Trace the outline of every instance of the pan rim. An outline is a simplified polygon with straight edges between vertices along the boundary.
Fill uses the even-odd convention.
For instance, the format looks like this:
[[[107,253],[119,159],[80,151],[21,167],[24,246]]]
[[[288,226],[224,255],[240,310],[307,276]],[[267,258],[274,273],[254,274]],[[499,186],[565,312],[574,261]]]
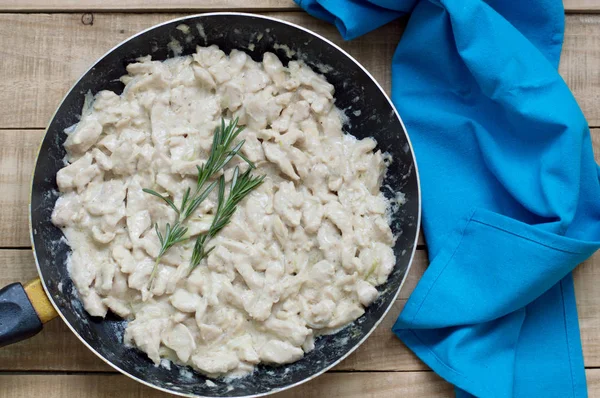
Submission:
[[[33,233],[32,214],[32,199],[34,178],[42,146],[47,136],[50,125],[55,118],[66,99],[80,82],[100,61],[126,43],[133,39],[159,27],[173,23],[201,17],[222,16],[239,16],[263,19],[287,25],[303,31],[323,41],[340,52],[359,67],[372,81],[384,96],[392,108],[403,129],[411,153],[417,185],[417,199],[418,203],[416,227],[416,232],[407,268],[400,284],[388,306],[370,330],[358,342],[336,361],[320,370],[314,374],[295,383],[268,391],[263,393],[241,396],[237,398],[257,398],[281,392],[298,386],[316,378],[334,367],[344,360],[366,341],[387,315],[397,298],[406,280],[412,266],[417,248],[421,223],[421,214],[422,208],[420,179],[413,146],[407,129],[401,117],[389,96],[369,71],[350,54],[330,40],[313,31],[291,22],[265,15],[242,12],[214,12],[194,14],[168,20],[145,29],[127,38],[110,49],[96,60],[74,83],[65,95],[51,117],[38,148],[31,177],[29,203],[29,231],[32,249],[37,270],[45,292],[50,302],[64,322],[75,336],[94,354],[114,369],[139,383],[160,391],[179,396],[193,398],[215,398],[215,397],[184,393],[159,386],[138,378],[110,361],[88,344],[69,322],[49,292],[38,261]]]

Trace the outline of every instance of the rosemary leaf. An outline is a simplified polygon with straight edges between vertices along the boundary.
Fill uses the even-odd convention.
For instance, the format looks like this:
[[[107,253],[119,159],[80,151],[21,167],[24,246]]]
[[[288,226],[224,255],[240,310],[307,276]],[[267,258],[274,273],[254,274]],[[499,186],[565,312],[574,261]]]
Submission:
[[[157,197],[163,200],[164,201],[178,214],[180,213],[180,211],[175,205],[173,201],[167,197],[164,196],[155,191],[150,189],[145,188],[141,190],[144,191],[142,192],[148,193]]]
[[[162,257],[171,247],[188,239],[186,235],[188,228],[183,225],[218,184],[219,186],[218,205],[216,215],[207,234],[200,235],[196,241],[192,257],[192,264],[198,265],[202,259],[206,257],[213,248],[205,251],[204,247],[207,241],[211,238],[221,229],[228,224],[235,210],[235,206],[253,189],[261,183],[264,177],[252,177],[248,171],[255,168],[254,164],[241,153],[241,149],[245,142],[243,139],[231,148],[234,141],[244,129],[244,126],[237,126],[238,118],[231,121],[226,125],[222,117],[220,125],[215,129],[210,153],[206,162],[197,167],[198,173],[195,189],[187,188],[182,197],[179,207],[169,197],[162,195],[151,189],[144,188],[143,192],[153,195],[161,199],[176,212],[176,218],[174,224],[166,223],[164,232],[161,232],[157,222],[154,227],[161,246],[149,279],[149,289],[155,277]],[[229,196],[225,204],[225,184],[223,176],[205,187],[209,180],[219,174],[236,155],[246,162],[250,167],[247,172],[238,177],[239,171],[238,167],[235,168]],[[241,185],[239,180],[243,180]]]
[[[203,259],[207,257],[214,248],[214,246],[206,251],[206,244],[212,238],[222,229],[229,224],[238,204],[254,189],[264,182],[264,176],[255,177],[251,173],[250,167],[247,171],[240,175],[238,165],[234,170],[230,186],[229,196],[225,199],[225,180],[224,176],[219,177],[218,205],[211,226],[208,231],[198,236],[195,243],[190,263],[191,269],[197,267]]]

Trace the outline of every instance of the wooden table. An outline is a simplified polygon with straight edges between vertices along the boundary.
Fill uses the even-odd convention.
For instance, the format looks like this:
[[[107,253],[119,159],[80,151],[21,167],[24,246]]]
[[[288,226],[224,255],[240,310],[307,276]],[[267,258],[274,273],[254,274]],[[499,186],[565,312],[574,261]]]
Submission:
[[[36,276],[28,234],[27,208],[30,178],[36,150],[51,116],[63,96],[80,75],[99,57],[123,39],[154,24],[184,15],[206,11],[229,10],[259,12],[303,25],[329,38],[355,56],[389,91],[391,58],[406,21],[398,21],[351,42],[343,42],[334,28],[305,14],[289,0],[0,0],[0,165],[0,286],[16,281],[26,281]],[[49,398],[92,397],[163,397],[167,395],[141,385],[115,372],[85,348],[60,320],[54,320],[35,338],[0,350],[0,398],[39,397]],[[391,326],[427,265],[426,247],[420,245],[410,274],[395,306],[383,323],[360,349],[333,370],[310,382],[276,397],[451,397],[453,393],[451,386],[429,370],[391,332]],[[560,72],[574,93],[590,124],[598,162],[600,151],[600,16],[600,0],[566,0],[566,31]],[[575,270],[575,281],[587,378],[591,397],[600,396],[600,252]]]

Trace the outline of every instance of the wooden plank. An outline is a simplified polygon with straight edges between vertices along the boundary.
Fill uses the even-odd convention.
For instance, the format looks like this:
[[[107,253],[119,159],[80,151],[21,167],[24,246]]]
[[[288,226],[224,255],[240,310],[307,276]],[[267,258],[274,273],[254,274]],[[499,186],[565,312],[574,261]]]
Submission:
[[[45,126],[63,96],[82,73],[99,57],[119,42],[133,34],[154,24],[178,17],[183,14],[95,14],[93,25],[85,24],[81,14],[0,14],[0,75],[12,77],[0,81],[0,102],[11,105],[0,108],[0,128],[40,128]],[[565,41],[560,71],[577,98],[591,126],[600,126],[600,109],[596,106],[600,90],[600,76],[597,65],[600,61],[600,17],[582,15],[567,15]],[[346,49],[362,63],[388,90],[390,81],[390,61],[404,25],[403,21],[396,21],[361,38],[348,42],[343,42],[334,27],[300,12],[277,12],[266,14],[303,25],[329,38]]]
[[[85,25],[81,14],[0,14],[0,75],[12,78],[0,81],[0,102],[11,105],[0,108],[0,128],[39,128],[45,126],[63,96],[80,75],[100,56],[123,39],[147,27],[183,15],[179,14],[95,14],[93,25]],[[596,107],[600,94],[600,73],[597,66],[600,61],[600,18],[588,15],[568,15],[560,72],[573,91],[591,126],[600,126],[600,108]],[[388,89],[390,81],[390,61],[404,25],[403,21],[396,21],[361,38],[348,42],[343,42],[334,27],[300,12],[278,12],[266,14],[303,25],[329,38],[346,49],[354,56]]]
[[[597,0],[563,0],[565,11],[571,13],[593,13],[600,12],[600,2]]]
[[[270,10],[295,11],[300,8],[291,0],[255,0],[251,1],[237,0],[204,0],[200,1],[188,0],[173,0],[169,1],[157,0],[131,0],[127,1],[111,0],[98,1],[94,0],[0,0],[0,12],[67,12],[71,11],[96,12],[144,12],[153,11],[172,12],[177,11],[196,12],[219,11],[249,11]]]
[[[0,370],[41,371],[55,370],[72,371],[108,371],[112,370],[93,354],[75,337],[60,319],[47,324],[41,333],[31,339],[3,348],[0,352]],[[428,369],[391,333],[391,328],[402,308],[406,299],[410,294],[425,269],[427,261],[425,252],[419,249],[409,276],[401,292],[399,300],[382,323],[360,349],[337,367],[341,370],[421,370]],[[0,287],[16,281],[24,282],[34,278],[37,274],[31,250],[0,250]],[[69,352],[68,357],[59,353]]]
[[[597,164],[600,164],[600,129],[591,129],[591,136],[592,144],[594,152],[594,157]]]
[[[3,193],[0,197],[0,247],[11,247],[30,246],[29,232],[28,209],[31,179],[36,154],[44,131],[26,130],[0,130],[0,189]]]
[[[0,130],[0,191],[4,193],[0,198],[0,248],[29,247],[30,243],[28,221],[28,208],[30,191],[31,177],[38,149],[44,134],[44,130]],[[424,243],[423,236],[420,235],[419,245]]]
[[[31,22],[22,15],[0,15],[0,75],[12,77],[0,81],[0,102],[13,105],[0,108],[0,128],[6,128],[12,125],[43,127],[53,110],[69,87],[96,57],[122,38],[143,28],[174,16],[158,15],[101,15],[93,28],[82,25],[77,14],[58,15],[31,15]],[[10,192],[0,200],[2,207],[0,214],[0,247],[29,246],[26,224],[26,208],[30,170],[41,133],[25,134],[21,132],[2,133],[2,151],[0,184]],[[561,70],[587,114],[591,124],[600,122],[600,112],[595,105],[600,98],[600,74],[595,66],[600,57],[600,26],[593,22],[596,18],[581,16],[570,16],[568,20],[568,31]],[[350,43],[341,43],[334,29],[300,13],[287,13],[286,19],[302,24],[334,39],[345,47],[371,70],[384,87],[389,88],[389,64],[394,46],[388,37],[400,37],[402,24],[394,24]],[[600,143],[600,135],[596,132],[593,137],[596,148]],[[16,138],[9,137],[13,133],[24,136]],[[590,48],[589,52],[578,48]]]
[[[0,198],[0,247],[26,247],[30,246],[28,226],[28,209],[30,180],[39,144],[44,134],[43,130],[0,130],[0,191],[5,193]],[[592,129],[592,139],[595,150],[596,161],[600,163],[600,129]],[[419,240],[419,244],[425,244],[422,234]]]
[[[391,329],[404,306],[407,299],[399,299],[382,322],[373,333],[356,351],[334,368],[334,370],[359,371],[410,371],[429,370],[429,367],[426,365],[395,336]]]
[[[111,369],[87,350],[60,320],[56,320],[46,326],[42,332],[33,338],[0,350],[0,371],[16,370],[25,371],[46,371],[51,370],[74,371],[110,371]],[[391,329],[405,302],[426,268],[427,260],[425,251],[419,250],[398,300],[390,312],[375,331],[359,349],[337,367],[336,370],[391,371],[411,371],[428,369],[392,334]],[[600,297],[596,287],[600,278],[600,251],[575,270],[575,279],[582,340],[586,367],[600,367]],[[31,250],[0,250],[0,286],[17,281],[26,281],[35,277],[36,273]],[[64,357],[63,352],[68,352],[70,356]]]
[[[578,267],[574,272],[574,280],[582,344],[584,356],[584,362],[587,367],[600,367],[600,291],[598,287],[600,284],[600,250],[597,253]]]
[[[94,61],[119,42],[147,27],[183,15],[179,14],[95,14],[93,25],[85,25],[80,14],[0,14],[0,75],[10,77],[0,81],[0,103],[11,105],[0,107],[0,128],[43,128],[48,122],[62,98],[72,85]],[[398,21],[351,42],[344,42],[334,27],[302,12],[278,13],[265,14],[299,24],[331,39],[357,58],[388,90],[390,86],[390,64],[397,41],[401,34],[403,23]]]
[[[57,319],[47,324],[41,333],[28,340],[0,349],[0,370],[8,370],[13,371],[26,370],[34,371],[63,370],[112,371],[110,367],[98,358],[81,343],[61,320]],[[0,287],[13,282],[25,282],[38,276],[31,250],[0,250]]]
[[[600,98],[600,70],[597,66],[600,62],[600,17],[593,15],[567,15],[565,35],[559,70],[577,100],[587,119],[590,126],[600,127],[600,109],[597,105]]]
[[[432,372],[388,372],[378,373],[363,372],[359,373],[328,373],[302,385],[285,392],[273,395],[274,398],[301,398],[305,397],[324,398],[382,398],[397,397],[432,398],[453,397],[453,390],[450,385]],[[0,398],[28,398],[42,396],[49,398],[142,397],[147,398],[166,398],[174,396],[150,388],[121,375],[0,375]]]
[[[587,381],[588,393],[589,397],[600,397],[600,369],[586,369],[586,377]]]
[[[101,2],[93,0],[0,0],[0,11],[5,12],[50,12],[83,11],[105,12],[109,11],[128,12],[161,11],[224,11],[228,10],[235,11],[243,11],[269,10],[293,11],[299,8],[292,0],[255,0],[251,2],[240,0],[206,0],[202,1],[188,0],[173,0],[168,2],[159,0],[131,0],[126,2],[115,0],[105,0]],[[564,0],[565,12],[600,12],[600,6],[597,0]]]
[[[0,191],[5,192],[0,198],[0,248],[15,247],[30,247],[28,212],[31,178],[38,149],[44,134],[44,130],[0,130]],[[419,237],[419,244],[425,244],[422,232]]]
[[[365,397],[372,398],[406,397],[417,398],[449,398],[454,396],[454,391],[451,385],[432,372],[361,372],[357,373],[327,373],[311,381],[287,391],[272,396],[276,398],[361,398]],[[0,375],[0,398],[28,398],[42,396],[49,398],[141,397],[148,398],[167,398],[173,396],[142,385],[122,375],[46,375],[8,375]],[[600,397],[600,369],[586,369],[586,374],[589,397]]]
[[[0,188],[10,200],[1,202],[0,219],[0,239],[3,246],[27,246],[29,242],[27,227],[27,202],[29,178],[37,145],[42,135],[42,131],[8,131],[0,131]],[[17,345],[0,350],[0,369],[39,370],[108,370],[106,366],[94,356],[69,332],[67,327],[58,320],[49,325],[39,336]],[[425,368],[389,331],[401,308],[402,303],[398,303],[381,325],[360,349],[340,365],[338,369],[389,370],[417,370]],[[600,332],[600,310],[599,299],[594,286],[600,278],[600,258],[598,254],[576,271],[576,279],[582,338],[587,366],[600,366],[600,342],[596,339]],[[26,281],[36,275],[31,251],[3,250],[0,254],[0,286],[16,281]],[[425,251],[418,250],[412,268],[400,295],[401,299],[407,299],[426,268],[427,260]],[[592,133],[596,144],[600,144],[600,128]],[[65,361],[60,352],[71,352],[72,360]]]
[[[0,188],[5,194],[0,202],[0,247],[29,245],[27,226],[27,198],[29,190],[29,179],[37,146],[43,132],[38,130],[2,130],[0,135]],[[110,369],[86,349],[59,320],[49,324],[43,333],[27,342],[0,350],[0,370],[84,370],[93,371]],[[363,347],[341,364],[337,369],[377,370],[417,370],[426,368],[391,334],[390,329],[403,304],[401,300]],[[581,267],[576,274],[578,302],[586,366],[600,366],[600,343],[596,340],[600,330],[600,311],[594,288],[594,282],[600,278],[600,261],[597,256]],[[19,50],[5,46],[0,47],[0,74],[9,63],[15,68],[28,65],[30,75],[43,82],[50,91],[64,86],[64,79],[53,80],[52,75],[61,74],[66,66],[60,63],[52,63],[55,55],[44,54],[45,61],[41,58],[36,61],[29,60],[23,63],[12,63],[6,52]],[[15,280],[25,280],[36,275],[30,251],[0,251],[0,286]],[[416,261],[400,297],[406,298],[425,269],[426,261],[421,251]],[[106,40],[95,33],[93,38],[81,34],[79,38],[98,51]],[[49,39],[39,35],[24,44],[33,45],[29,50],[35,52],[37,48],[48,49]],[[578,34],[587,35],[589,26],[573,36],[570,47],[588,45]],[[388,70],[382,69],[376,75],[389,88]],[[363,48],[369,46],[366,42],[353,48],[359,58],[367,56]],[[17,76],[17,83],[10,80],[1,83],[7,85],[22,83],[18,78],[21,69],[14,69],[8,76]],[[78,55],[68,49],[55,47],[59,54],[63,54],[75,59]],[[39,65],[43,61],[56,71],[40,74]],[[596,148],[600,147],[600,130],[594,130],[592,138]],[[6,119],[2,112],[18,113],[13,106],[0,111],[0,124]],[[382,42],[390,50],[386,53],[390,58],[393,49],[378,33],[379,48]],[[103,28],[104,34],[115,34],[118,25],[113,25]],[[376,54],[369,52],[373,65],[370,69],[377,71]],[[68,78],[75,80],[78,74],[69,69]],[[326,34],[337,35],[333,29],[325,25]],[[7,30],[0,38],[0,43],[12,34]],[[399,24],[396,30],[388,30],[387,34],[399,33],[402,28]],[[0,33],[6,27],[2,22],[4,15],[0,15]],[[572,65],[566,66],[567,72],[578,67],[574,61]],[[578,87],[585,99],[586,86]],[[146,22],[159,17],[145,15]],[[7,95],[3,103],[15,103]],[[576,16],[594,27],[594,22],[586,22],[586,17]],[[136,31],[143,28],[136,16],[137,25]],[[600,80],[599,76],[591,75],[590,81]],[[46,29],[50,31],[52,22],[46,22]],[[298,13],[298,23],[305,19]],[[39,97],[42,104],[44,93],[40,92]],[[69,358],[64,358],[63,352],[69,352]],[[591,105],[596,98],[587,98]],[[80,64],[85,62],[85,58],[79,58]],[[579,60],[589,65],[590,60]],[[581,104],[581,94],[576,94]],[[6,93],[0,90],[0,97]],[[55,40],[63,40],[64,35]],[[596,151],[597,160],[600,152]]]

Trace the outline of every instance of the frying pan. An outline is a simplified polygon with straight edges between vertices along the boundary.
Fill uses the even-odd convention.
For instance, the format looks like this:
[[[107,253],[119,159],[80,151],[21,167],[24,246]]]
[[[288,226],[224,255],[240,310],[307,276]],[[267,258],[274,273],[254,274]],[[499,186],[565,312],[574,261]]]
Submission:
[[[30,230],[33,248],[40,278],[24,285],[15,283],[0,290],[0,346],[16,342],[40,332],[43,324],[58,314],[86,346],[115,369],[140,382],[163,391],[185,396],[222,397],[254,397],[281,391],[309,380],[331,368],[355,350],[379,324],[394,302],[406,276],[415,252],[420,220],[420,190],[417,170],[412,148],[402,121],[387,96],[371,75],[351,56],[325,38],[294,24],[262,16],[238,13],[214,13],[186,17],[161,24],[139,33],[112,49],[87,71],[67,94],[51,121],[40,148],[33,176],[30,209]],[[335,88],[336,104],[349,117],[344,130],[360,138],[371,136],[377,140],[378,148],[393,155],[393,160],[385,177],[383,192],[390,197],[399,191],[405,195],[406,201],[393,215],[391,226],[397,240],[394,249],[397,262],[387,282],[379,288],[380,296],[359,319],[337,333],[317,338],[314,350],[295,363],[279,366],[260,366],[249,376],[228,381],[218,379],[207,382],[207,378],[189,368],[173,364],[170,368],[155,365],[141,352],[122,343],[126,321],[110,314],[104,319],[90,316],[84,309],[67,271],[66,261],[70,251],[60,229],[51,224],[50,217],[58,196],[56,181],[57,171],[63,167],[65,129],[77,123],[82,110],[85,94],[107,89],[119,93],[124,89],[118,78],[126,73],[125,66],[139,57],[150,54],[155,59],[162,60],[175,55],[174,50],[184,55],[194,53],[196,45],[216,44],[227,53],[233,49],[244,50],[257,62],[265,51],[275,52],[285,64],[292,59],[301,59],[315,70],[320,71]],[[182,24],[188,25],[189,29],[176,29]]]

